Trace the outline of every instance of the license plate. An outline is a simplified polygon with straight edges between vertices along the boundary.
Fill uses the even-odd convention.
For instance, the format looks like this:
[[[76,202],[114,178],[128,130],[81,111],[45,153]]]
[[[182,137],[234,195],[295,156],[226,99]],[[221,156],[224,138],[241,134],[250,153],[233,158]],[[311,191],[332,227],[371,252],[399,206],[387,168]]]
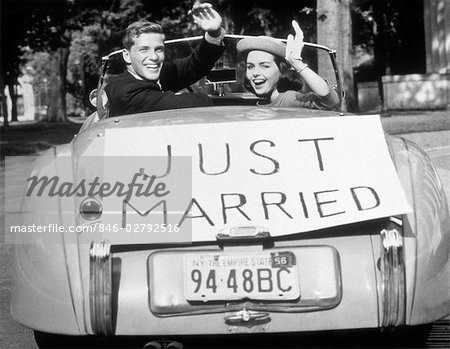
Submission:
[[[211,253],[203,254],[189,254],[184,257],[184,291],[187,301],[225,301],[246,299],[261,300],[292,300],[300,297],[298,271],[295,256],[292,252],[279,252],[275,253],[265,252],[252,253],[215,254]]]

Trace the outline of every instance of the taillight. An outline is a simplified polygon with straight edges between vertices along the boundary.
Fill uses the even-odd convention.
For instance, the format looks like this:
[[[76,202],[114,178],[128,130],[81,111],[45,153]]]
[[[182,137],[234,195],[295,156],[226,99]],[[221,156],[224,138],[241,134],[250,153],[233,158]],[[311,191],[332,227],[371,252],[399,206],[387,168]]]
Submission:
[[[382,317],[382,326],[386,327],[403,325],[405,322],[406,302],[405,268],[403,239],[401,227],[392,223],[388,229],[383,229],[380,234],[382,239],[381,254],[381,262],[380,267],[382,278],[382,304],[383,308]]]
[[[110,244],[106,241],[96,241],[91,244],[90,251],[90,281],[89,290],[90,312],[91,324],[93,333],[99,335],[111,335],[113,331],[112,287],[112,262],[110,248]]]

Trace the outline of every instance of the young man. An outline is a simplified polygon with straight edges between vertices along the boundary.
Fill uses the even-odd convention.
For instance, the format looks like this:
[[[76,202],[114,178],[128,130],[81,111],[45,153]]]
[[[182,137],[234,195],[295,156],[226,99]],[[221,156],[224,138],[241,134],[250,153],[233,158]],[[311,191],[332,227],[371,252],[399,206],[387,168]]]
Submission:
[[[128,26],[123,41],[124,49],[123,58],[127,66],[127,71],[118,77],[111,79],[105,89],[108,97],[109,105],[109,117],[150,111],[181,108],[212,105],[211,101],[205,94],[191,93],[174,94],[179,90],[188,87],[206,75],[211,69],[216,61],[222,54],[225,48],[222,42],[225,32],[221,26],[222,18],[212,7],[209,3],[194,4],[191,12],[195,23],[206,32],[201,42],[188,57],[172,62],[165,62],[164,45],[165,36],[160,25],[155,23],[144,21],[135,22]]]

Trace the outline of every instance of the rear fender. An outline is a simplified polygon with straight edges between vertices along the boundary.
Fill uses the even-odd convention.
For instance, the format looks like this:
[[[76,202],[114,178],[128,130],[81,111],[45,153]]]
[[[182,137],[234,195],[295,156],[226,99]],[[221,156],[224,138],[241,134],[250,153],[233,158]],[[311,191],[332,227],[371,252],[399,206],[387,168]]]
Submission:
[[[13,263],[11,308],[12,316],[21,323],[33,329],[46,332],[77,335],[86,333],[83,314],[81,285],[79,271],[78,248],[76,242],[76,233],[70,232],[59,232],[57,227],[65,227],[74,226],[74,209],[73,198],[69,197],[52,196],[45,192],[38,196],[38,185],[32,189],[28,180],[27,194],[22,202],[20,216],[20,226],[26,226],[47,227],[45,232],[35,232],[25,236],[21,234],[16,240]],[[49,179],[56,175],[60,184],[65,181],[70,181],[72,176],[70,144],[49,149],[37,159],[30,177],[41,178],[46,175]]]
[[[450,302],[448,292],[448,282],[450,278],[450,223],[447,199],[440,179],[428,155],[413,142],[397,137],[390,137],[390,144],[392,153],[401,182],[409,203],[413,208],[413,212],[404,217],[405,254],[407,293],[407,324],[414,325],[432,322],[448,315],[450,307]]]

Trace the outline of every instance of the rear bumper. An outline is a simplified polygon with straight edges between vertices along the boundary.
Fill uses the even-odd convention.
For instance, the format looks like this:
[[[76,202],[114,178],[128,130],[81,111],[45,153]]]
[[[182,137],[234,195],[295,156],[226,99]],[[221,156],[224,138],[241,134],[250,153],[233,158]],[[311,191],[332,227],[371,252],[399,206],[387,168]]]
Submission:
[[[182,253],[177,251],[171,255],[166,252],[156,252],[152,254],[147,251],[119,252],[113,254],[113,266],[115,282],[118,286],[118,292],[114,301],[115,309],[115,335],[222,334],[241,332],[286,332],[313,331],[379,327],[378,288],[371,236],[354,236],[308,240],[279,242],[275,248],[283,250],[290,249],[295,250],[299,261],[300,284],[302,297],[297,304],[277,306],[270,304],[243,302],[231,305],[188,305],[183,298],[183,279],[180,261]],[[239,321],[233,324],[226,320],[240,311],[268,314],[259,321]],[[158,264],[167,265],[166,269],[151,270]],[[328,271],[318,270],[314,266],[328,266]],[[199,248],[190,248],[185,250],[199,250]]]
[[[297,257],[301,295],[300,300],[287,302],[235,302],[225,305],[221,302],[213,304],[190,304],[184,299],[182,261],[185,254],[209,251],[222,252],[220,247],[211,245],[151,250],[144,246],[122,246],[112,247],[109,268],[110,278],[103,278],[100,272],[93,280],[89,269],[89,249],[79,245],[80,276],[79,283],[73,283],[78,279],[72,278],[72,285],[78,292],[69,292],[69,282],[53,282],[57,285],[68,286],[63,290],[53,287],[47,289],[29,281],[30,273],[16,272],[15,291],[12,298],[12,307],[14,318],[26,326],[45,332],[77,335],[98,334],[99,325],[92,322],[108,319],[102,316],[93,317],[94,308],[110,315],[111,335],[173,335],[247,333],[273,333],[376,328],[383,328],[383,302],[384,292],[382,274],[382,243],[377,225],[371,228],[351,227],[366,233],[342,235],[342,231],[329,232],[326,237],[316,233],[298,240],[277,241],[266,250],[293,251]],[[414,273],[407,270],[414,266],[414,255],[406,254],[406,307],[404,324],[412,324],[411,311],[414,298]],[[92,285],[106,279],[110,284],[110,297],[107,287],[98,299],[110,299],[110,306],[98,309],[92,302],[92,296],[100,293],[92,290]],[[62,255],[52,253],[47,263],[61,266],[61,270],[53,268],[52,275],[66,275]],[[405,251],[414,251],[416,238],[405,237]],[[442,313],[436,313],[431,321],[439,319]],[[42,280],[35,269],[30,269],[37,277]],[[62,299],[66,307],[58,307]],[[43,299],[43,290],[48,295]],[[75,301],[70,302],[70,294]],[[241,321],[246,318],[253,321]]]

